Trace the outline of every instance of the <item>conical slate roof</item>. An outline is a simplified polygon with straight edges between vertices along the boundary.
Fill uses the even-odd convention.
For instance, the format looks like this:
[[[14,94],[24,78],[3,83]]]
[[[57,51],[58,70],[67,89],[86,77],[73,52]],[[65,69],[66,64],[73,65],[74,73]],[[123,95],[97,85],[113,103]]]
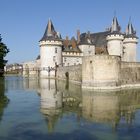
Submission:
[[[40,41],[52,40],[56,40],[61,39],[61,35],[55,31],[55,29],[51,20],[49,18],[48,22],[45,32],[41,40]]]
[[[111,27],[111,33],[115,32],[118,33],[119,33],[121,28],[120,27],[116,16],[114,16]]]
[[[136,37],[136,32],[133,27],[131,22],[130,20],[126,29],[126,37]]]

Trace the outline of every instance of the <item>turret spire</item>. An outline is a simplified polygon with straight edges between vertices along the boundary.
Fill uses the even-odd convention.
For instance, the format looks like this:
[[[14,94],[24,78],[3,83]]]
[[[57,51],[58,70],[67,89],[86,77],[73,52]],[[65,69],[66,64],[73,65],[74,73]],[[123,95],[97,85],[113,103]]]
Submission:
[[[131,21],[131,19],[129,19],[129,21],[128,25],[126,29],[126,35],[129,36],[135,36],[136,34],[136,32],[133,27]]]
[[[111,27],[111,32],[120,32],[120,27],[118,23],[117,17],[115,16],[114,16]]]
[[[48,22],[45,32],[41,40],[41,41],[49,39],[60,39],[58,36],[57,32],[56,32],[52,22],[49,18]]]

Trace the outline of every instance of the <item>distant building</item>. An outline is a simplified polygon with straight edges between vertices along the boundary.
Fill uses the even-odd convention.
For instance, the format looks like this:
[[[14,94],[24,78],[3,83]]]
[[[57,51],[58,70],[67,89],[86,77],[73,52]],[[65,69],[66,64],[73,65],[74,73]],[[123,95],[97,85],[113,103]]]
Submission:
[[[5,73],[12,74],[22,74],[23,65],[21,64],[16,63],[12,64],[7,64],[4,68]]]

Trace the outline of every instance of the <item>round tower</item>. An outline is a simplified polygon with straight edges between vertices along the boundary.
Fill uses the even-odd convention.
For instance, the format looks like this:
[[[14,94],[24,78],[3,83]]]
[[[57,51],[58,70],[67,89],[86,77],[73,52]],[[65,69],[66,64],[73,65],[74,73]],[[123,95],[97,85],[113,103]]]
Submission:
[[[123,61],[130,62],[136,62],[136,46],[138,42],[138,37],[136,35],[136,31],[134,31],[133,27],[130,21],[129,21],[128,25],[126,29],[125,39],[124,39],[123,43],[124,53],[123,57]]]
[[[56,67],[57,65],[61,65],[62,61],[62,42],[60,34],[57,33],[59,32],[56,32],[52,23],[50,19],[49,21],[44,34],[42,38],[39,42],[40,48],[40,57],[41,69],[40,76],[45,78],[46,77],[55,77]]]
[[[107,42],[107,47],[109,55],[114,55],[122,57],[123,53],[123,41],[124,37],[122,33],[121,35],[120,28],[120,26],[119,25],[116,17],[114,17],[113,20],[110,32],[107,36],[106,38]]]

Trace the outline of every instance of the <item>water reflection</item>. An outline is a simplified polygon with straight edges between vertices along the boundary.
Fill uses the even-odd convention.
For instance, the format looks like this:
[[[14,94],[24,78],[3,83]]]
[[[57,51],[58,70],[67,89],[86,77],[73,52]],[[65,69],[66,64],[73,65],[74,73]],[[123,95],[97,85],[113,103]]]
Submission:
[[[62,94],[57,88],[57,82],[54,80],[52,80],[40,79],[40,94],[41,108],[41,112],[45,115],[48,126],[48,131],[51,132],[53,131],[55,124],[60,116],[62,111]]]
[[[41,79],[37,82],[34,82],[34,84],[38,83],[38,86],[31,86],[32,89],[32,87],[36,87],[36,90],[38,90],[40,97],[40,110],[41,112],[45,117],[47,123],[48,129],[49,132],[53,132],[56,124],[62,118],[65,113],[71,112],[75,113],[77,117],[77,121],[81,120],[79,119],[84,119],[90,122],[95,123],[99,123],[103,124],[104,123],[110,125],[114,130],[118,128],[118,126],[122,125],[122,124],[127,127],[129,127],[133,124],[135,117],[136,110],[140,108],[140,90],[128,90],[109,92],[103,92],[88,91],[82,90],[80,85],[64,82],[66,81],[61,81],[52,79],[48,80],[49,79]],[[29,88],[31,87],[29,86],[25,85]]]
[[[139,109],[140,107],[140,97],[139,90],[132,90],[126,91],[128,90],[122,90],[124,91],[119,91],[107,93],[99,93],[87,92],[83,92],[82,102],[83,108],[82,106],[82,111],[83,117],[91,121],[101,123],[107,123],[111,124],[114,129],[116,129],[120,122],[121,123],[123,120],[123,123],[128,125],[129,126],[131,125],[134,119],[136,109]]]
[[[5,94],[5,80],[2,76],[0,79],[0,120],[1,122],[4,111],[5,108],[8,104],[9,100]]]
[[[46,79],[41,79],[39,80],[40,90],[39,90],[41,105],[41,112],[45,115],[48,127],[48,131],[51,132],[53,132],[53,130],[59,118],[61,118],[64,113],[68,111],[77,112],[79,111],[79,108],[76,107],[79,107],[80,101],[78,101],[82,98],[79,98],[80,94],[79,90],[81,89],[79,88],[78,87],[75,91],[75,85],[71,85],[69,89],[64,83],[65,82],[59,81],[57,81],[53,79],[50,80]]]

